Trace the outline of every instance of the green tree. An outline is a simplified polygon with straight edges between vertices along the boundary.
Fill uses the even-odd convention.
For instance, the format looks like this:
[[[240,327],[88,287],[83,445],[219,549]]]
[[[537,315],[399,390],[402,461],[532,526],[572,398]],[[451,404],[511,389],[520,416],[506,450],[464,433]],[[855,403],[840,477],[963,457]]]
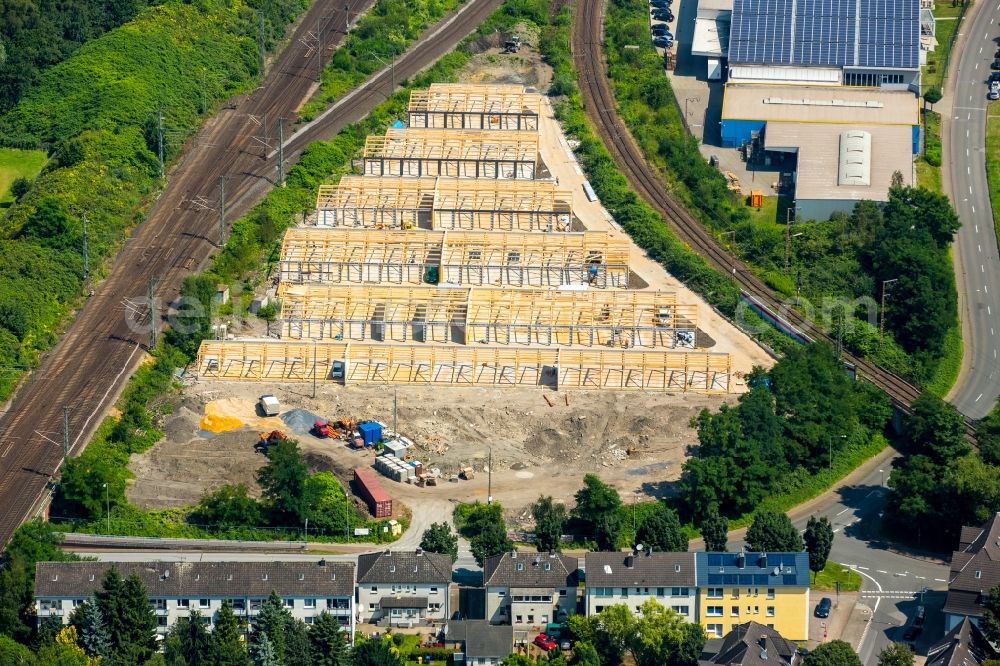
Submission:
[[[913,454],[926,455],[933,463],[941,465],[967,454],[971,450],[965,439],[965,426],[963,418],[953,406],[930,393],[925,392],[911,405],[911,412],[904,418],[904,427],[909,443],[909,449]]]
[[[980,627],[988,640],[995,644],[1000,642],[1000,585],[991,588],[983,605],[983,612],[980,621]]]
[[[460,534],[470,539],[480,532],[488,525],[492,523],[504,523],[502,505],[497,502],[486,504],[477,501],[470,504],[457,504],[454,513],[454,519],[456,528]]]
[[[478,534],[471,539],[470,544],[471,551],[477,563],[482,566],[487,558],[514,550],[514,544],[507,534],[505,524],[493,522],[487,524]]]
[[[575,493],[576,505],[572,512],[574,518],[593,534],[599,550],[608,551],[616,550],[621,533],[621,511],[622,503],[618,492],[595,475],[587,474],[584,478],[584,487]]]
[[[686,552],[688,548],[688,538],[681,525],[676,513],[663,502],[658,502],[655,511],[644,518],[637,530],[636,541],[648,548],[663,552]]]
[[[258,526],[262,524],[262,518],[260,508],[256,500],[249,496],[246,484],[227,484],[216,491],[204,496],[195,511],[196,518],[199,523],[216,527],[237,527]]]
[[[354,666],[403,666],[403,662],[394,652],[391,646],[391,641],[380,639],[369,639],[354,648],[352,657]]]
[[[574,666],[602,666],[599,654],[592,644],[585,642],[577,642],[573,647],[572,657],[570,663]]]
[[[232,605],[229,600],[225,600],[217,615],[214,628],[211,634],[211,645],[210,649],[211,659],[207,662],[215,666],[249,666],[251,661],[241,635],[240,624],[233,611]]]
[[[834,540],[834,531],[828,518],[823,516],[818,519],[814,516],[810,516],[804,535],[805,548],[808,552],[810,569],[816,574],[824,569]]]
[[[350,662],[350,657],[346,639],[346,635],[336,618],[326,611],[317,616],[308,631],[308,636],[311,648],[312,663],[318,666],[347,666]]]
[[[941,89],[937,87],[931,87],[926,90],[923,96],[925,102],[933,107],[933,105],[939,102],[943,96]]]
[[[287,523],[302,525],[307,515],[307,499],[305,493],[307,470],[299,451],[296,441],[288,439],[268,448],[269,462],[257,471],[257,479],[276,518]],[[282,651],[275,645],[278,654]]]
[[[746,535],[746,540],[750,550],[761,552],[798,552],[803,550],[803,544],[801,536],[788,517],[784,513],[768,510],[764,510],[757,513]]]
[[[567,512],[564,504],[555,502],[551,496],[541,496],[532,506],[532,514],[535,521],[535,541],[537,549],[542,552],[549,551],[559,551],[561,547],[561,539],[567,520]]]
[[[648,599],[640,607],[641,613],[629,638],[630,651],[637,666],[664,666],[669,663],[673,652],[673,647],[682,641],[684,619],[676,613],[662,606],[652,599]]]
[[[280,662],[274,647],[270,639],[266,633],[261,633],[260,635],[254,634],[254,641],[251,648],[252,663],[256,666],[280,666]]]
[[[29,329],[30,323],[28,315],[23,304],[15,301],[4,301],[0,303],[0,327],[7,329],[19,340],[23,339]]]
[[[10,191],[15,200],[20,200],[30,189],[32,184],[31,180],[25,177],[18,177],[11,182]]]
[[[111,660],[129,663],[147,661],[157,650],[157,619],[148,599],[148,594],[140,578],[134,574],[123,580],[115,567],[111,567],[105,572],[101,588],[95,594],[96,605],[105,619],[112,642],[111,651]]]
[[[715,507],[712,507],[701,523],[701,529],[705,545],[705,550],[711,552],[725,552],[727,547],[728,537],[728,520],[720,515]]]
[[[350,520],[351,504],[343,487],[333,473],[322,471],[314,474],[306,478],[305,487],[307,514],[311,527],[333,534],[343,534],[347,532]]]
[[[878,666],[913,666],[914,662],[914,654],[905,643],[895,642],[883,649],[878,656]]]
[[[0,664],[9,664],[12,666],[35,666],[36,662],[35,656],[28,647],[17,642],[8,635],[0,633]]]
[[[450,525],[446,522],[432,523],[424,532],[420,544],[420,548],[429,553],[437,553],[450,555],[453,562],[457,559],[458,553],[458,537],[451,529]]]
[[[284,606],[283,601],[277,592],[273,591],[261,606],[261,609],[254,621],[254,631],[252,635],[255,644],[259,644],[262,637],[268,637],[269,646],[279,663],[284,663],[284,659],[286,644],[286,627],[292,618],[291,613]]]
[[[862,666],[860,659],[848,642],[840,640],[834,640],[820,645],[806,656],[803,662],[803,666]]]
[[[21,642],[27,642],[35,630],[34,586],[36,563],[42,561],[74,561],[79,559],[76,555],[67,553],[60,548],[62,536],[50,523],[36,519],[25,523],[16,529],[7,546],[5,566],[0,569],[0,633],[8,635]]]
[[[71,614],[70,621],[77,629],[79,637],[79,643],[88,655],[95,657],[106,657],[110,654],[112,642],[107,624],[95,599],[91,599],[76,607]]]
[[[284,662],[285,666],[312,666],[312,647],[308,637],[308,629],[303,621],[296,619],[290,619],[286,622],[285,631],[285,641]]]
[[[176,661],[178,658],[189,666],[208,666],[213,664],[212,640],[207,628],[209,620],[196,610],[192,610],[189,617],[181,617],[167,633],[176,636],[176,641],[167,641],[165,656],[168,662]]]

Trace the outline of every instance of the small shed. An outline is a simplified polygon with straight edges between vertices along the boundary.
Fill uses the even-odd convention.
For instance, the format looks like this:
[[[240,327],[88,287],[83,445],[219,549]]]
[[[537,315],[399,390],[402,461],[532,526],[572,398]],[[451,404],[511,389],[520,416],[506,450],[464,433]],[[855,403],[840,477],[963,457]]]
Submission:
[[[217,305],[223,305],[229,303],[230,299],[230,290],[228,285],[222,284],[216,285],[216,290],[212,298],[213,303]]]
[[[260,309],[266,307],[269,303],[269,297],[265,295],[261,296],[258,296],[253,299],[249,307],[249,311],[254,314],[258,313]]]
[[[402,442],[395,440],[385,442],[384,446],[386,453],[394,456],[399,459],[405,459],[406,453],[408,449],[408,446]]]

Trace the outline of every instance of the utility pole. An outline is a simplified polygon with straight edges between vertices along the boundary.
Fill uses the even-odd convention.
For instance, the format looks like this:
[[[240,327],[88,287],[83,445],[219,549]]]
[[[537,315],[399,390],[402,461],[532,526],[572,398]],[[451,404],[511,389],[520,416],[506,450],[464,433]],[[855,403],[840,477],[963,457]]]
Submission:
[[[317,70],[316,75],[317,82],[321,81],[323,66],[323,59],[322,54],[323,48],[322,27],[321,23],[322,17],[317,18],[316,27],[317,52],[316,65]]]
[[[284,168],[283,145],[283,123],[285,119],[283,116],[278,119],[278,161],[277,165],[278,175],[278,184],[284,187]]]
[[[225,186],[226,178],[224,175],[219,177],[219,198],[218,211],[219,209],[218,223],[219,239],[218,244],[220,248],[224,245],[225,239],[226,220],[225,215]]]
[[[157,110],[157,130],[158,152],[160,179],[162,179],[165,173],[164,158],[163,136],[164,132],[162,107]]]
[[[69,443],[69,414],[72,408],[68,406],[63,406],[63,439],[64,463],[68,460],[70,444]]]
[[[790,258],[791,234],[791,226],[794,220],[794,207],[790,207],[786,209],[786,221],[785,244],[784,263],[785,273],[787,274],[789,270]]]
[[[883,341],[884,337],[885,319],[887,286],[892,283],[896,282],[899,278],[882,280],[881,304],[879,313],[880,317],[880,345]]]
[[[155,305],[155,295],[156,277],[151,275],[148,280],[147,295],[149,309],[150,323],[149,349],[151,350],[155,348],[157,340],[157,313]]]
[[[487,504],[492,504],[492,447],[490,447],[488,457],[488,493]]]
[[[85,212],[81,214],[82,228],[82,243],[83,265],[83,278],[85,283],[89,280],[89,264],[88,241],[88,232],[86,212]]]

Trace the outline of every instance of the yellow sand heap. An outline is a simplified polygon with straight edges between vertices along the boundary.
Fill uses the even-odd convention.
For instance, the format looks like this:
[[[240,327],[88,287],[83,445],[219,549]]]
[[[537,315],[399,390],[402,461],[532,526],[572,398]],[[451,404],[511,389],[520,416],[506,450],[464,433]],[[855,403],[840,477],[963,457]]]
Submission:
[[[243,426],[244,422],[240,419],[229,414],[225,413],[218,401],[214,401],[206,404],[205,409],[205,416],[199,421],[199,428],[215,433],[219,433],[234,430]]]

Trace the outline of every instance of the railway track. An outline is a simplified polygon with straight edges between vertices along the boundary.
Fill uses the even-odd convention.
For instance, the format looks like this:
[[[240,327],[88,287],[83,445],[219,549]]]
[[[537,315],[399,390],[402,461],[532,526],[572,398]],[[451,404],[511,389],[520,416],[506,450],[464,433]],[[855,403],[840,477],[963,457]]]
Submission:
[[[290,38],[258,89],[240,97],[205,124],[170,175],[170,179],[144,222],[136,229],[116,259],[110,274],[83,307],[58,344],[43,356],[43,362],[0,418],[0,543],[5,545],[18,525],[38,512],[62,463],[62,430],[64,407],[69,407],[70,454],[78,454],[140,360],[148,340],[148,325],[137,325],[132,303],[145,303],[149,278],[155,278],[153,315],[161,322],[169,304],[176,299],[183,279],[201,268],[216,248],[218,237],[218,201],[220,178],[226,178],[226,215],[233,221],[246,212],[276,183],[276,119],[284,117],[290,131],[298,108],[312,93],[318,67],[312,32],[320,31],[326,59],[344,38],[348,20],[365,10],[372,0],[316,0]],[[363,117],[389,94],[392,83],[411,77],[451,50],[501,4],[501,0],[468,0],[395,61],[395,73],[385,69],[345,96],[329,112],[285,140],[285,161],[291,165],[310,141],[331,137],[346,125]]]
[[[585,110],[617,164],[639,195],[664,217],[679,237],[718,270],[731,274],[746,297],[774,313],[778,313],[796,329],[810,339],[835,343],[825,331],[793,309],[784,307],[782,299],[750,271],[744,263],[721,247],[711,233],[671,196],[657,170],[648,163],[616,110],[616,103],[607,75],[603,52],[603,24],[604,0],[579,0],[576,4],[571,44],[573,60],[579,76]],[[905,411],[920,394],[920,389],[902,378],[866,360],[845,352],[844,359],[853,364],[860,375],[887,393],[897,407]],[[974,437],[974,427],[967,421],[968,434]]]

